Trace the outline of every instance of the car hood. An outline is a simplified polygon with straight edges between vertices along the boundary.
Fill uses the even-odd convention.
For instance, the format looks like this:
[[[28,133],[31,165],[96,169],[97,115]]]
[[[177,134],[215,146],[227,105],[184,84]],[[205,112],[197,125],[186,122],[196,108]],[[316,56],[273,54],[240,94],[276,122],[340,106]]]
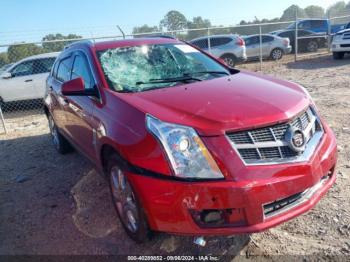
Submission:
[[[350,31],[350,29],[344,29],[342,30],[337,32],[336,35],[340,35],[345,33],[349,33]]]
[[[283,122],[299,113],[307,107],[310,102],[308,97],[299,85],[296,84],[249,72],[241,72],[234,75],[190,84],[131,94],[123,94],[124,98],[135,107],[163,121],[190,126],[196,129],[199,134],[204,136],[221,135],[228,131],[233,131],[256,127]]]

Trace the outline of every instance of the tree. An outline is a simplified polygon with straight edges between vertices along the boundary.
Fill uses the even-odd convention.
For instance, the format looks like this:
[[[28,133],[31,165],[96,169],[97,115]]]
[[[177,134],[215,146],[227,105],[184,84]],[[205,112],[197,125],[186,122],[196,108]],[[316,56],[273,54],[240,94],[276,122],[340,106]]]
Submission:
[[[312,18],[324,18],[325,14],[325,10],[322,7],[314,5],[307,6],[304,10],[307,16],[307,17]]]
[[[42,53],[43,53],[43,48],[40,47],[40,46],[33,44],[19,44],[15,45],[10,45],[7,51],[8,61],[11,63],[17,62],[18,61],[29,56],[36,55]]]
[[[0,55],[0,68],[5,65],[9,63],[8,57],[6,52],[1,52]]]
[[[159,30],[160,29],[156,26],[148,26],[146,23],[145,25],[138,27],[134,27],[132,33],[135,34],[149,33],[154,32],[158,32]]]
[[[59,33],[55,33],[57,34],[50,34],[43,37],[42,41],[44,42],[42,45],[45,52],[56,52],[61,51],[65,48],[64,47],[78,40],[75,39],[79,39],[83,37],[80,36],[75,34],[70,34],[66,36],[63,35]],[[46,42],[45,44],[45,41],[54,41],[56,40],[66,40],[68,41],[50,42]]]
[[[187,38],[189,39],[193,39],[202,36],[207,33],[207,32],[206,28],[210,28],[211,27],[211,23],[209,19],[204,19],[200,16],[196,17],[195,16],[192,20],[187,22],[187,28],[190,29],[205,29],[203,30],[199,30],[189,31],[188,34]]]
[[[327,10],[327,15],[330,17],[339,16],[344,15],[344,14],[346,11],[346,3],[344,1],[340,1],[330,6]],[[349,3],[348,4],[349,6]]]
[[[307,16],[305,11],[297,5],[292,5],[286,9],[281,17],[280,21],[288,21],[295,20],[297,14],[298,19],[299,18],[306,18]]]
[[[165,28],[168,31],[172,31],[185,29],[187,26],[187,20],[185,16],[181,13],[179,11],[173,10],[171,12],[170,10],[160,22],[160,27],[161,29]]]

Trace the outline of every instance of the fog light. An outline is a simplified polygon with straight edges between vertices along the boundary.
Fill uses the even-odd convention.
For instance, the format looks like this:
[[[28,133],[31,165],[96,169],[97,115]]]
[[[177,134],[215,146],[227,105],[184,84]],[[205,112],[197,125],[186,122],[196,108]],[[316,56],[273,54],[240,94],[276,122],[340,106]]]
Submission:
[[[222,212],[218,211],[206,211],[208,212],[204,212],[201,214],[202,218],[201,220],[206,223],[217,223],[221,221],[223,221],[223,216]]]
[[[190,212],[193,218],[197,225],[201,227],[223,227],[242,226],[246,225],[245,214],[243,209],[216,209],[214,210],[205,210],[199,211],[191,210]]]

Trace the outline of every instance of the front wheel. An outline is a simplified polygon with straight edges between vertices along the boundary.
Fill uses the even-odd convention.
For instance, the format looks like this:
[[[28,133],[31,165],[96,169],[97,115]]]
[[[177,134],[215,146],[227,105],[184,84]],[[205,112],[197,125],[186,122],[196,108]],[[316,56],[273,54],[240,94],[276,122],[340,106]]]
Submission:
[[[333,52],[333,57],[336,61],[337,60],[343,59],[345,54],[343,53],[345,52]]]
[[[228,66],[232,68],[234,68],[237,62],[237,58],[232,54],[226,54],[220,57],[226,64]]]
[[[318,43],[315,41],[312,41],[308,42],[306,49],[308,52],[317,52],[318,48]]]
[[[108,163],[108,172],[110,180],[110,185],[112,196],[112,200],[120,220],[125,230],[129,237],[138,243],[143,243],[149,241],[151,237],[151,231],[149,228],[146,217],[127,178],[126,174],[119,168],[119,163],[117,155],[113,155]]]
[[[64,154],[68,153],[72,151],[72,148],[68,141],[61,135],[51,115],[49,115],[48,118],[49,126],[52,142],[55,148],[60,154]]]
[[[276,48],[272,50],[270,56],[270,58],[274,60],[278,60],[282,59],[283,55],[283,51],[279,48]]]

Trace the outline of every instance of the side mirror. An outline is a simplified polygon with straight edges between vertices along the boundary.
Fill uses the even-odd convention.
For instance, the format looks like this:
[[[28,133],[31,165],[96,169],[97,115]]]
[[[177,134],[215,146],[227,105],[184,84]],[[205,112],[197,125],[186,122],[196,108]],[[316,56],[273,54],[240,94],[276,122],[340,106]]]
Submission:
[[[5,72],[0,76],[4,79],[9,79],[13,77],[11,73],[9,72]]]
[[[79,78],[74,79],[66,82],[62,84],[61,91],[63,95],[68,96],[98,96],[96,89],[86,90],[83,78],[79,77]]]

